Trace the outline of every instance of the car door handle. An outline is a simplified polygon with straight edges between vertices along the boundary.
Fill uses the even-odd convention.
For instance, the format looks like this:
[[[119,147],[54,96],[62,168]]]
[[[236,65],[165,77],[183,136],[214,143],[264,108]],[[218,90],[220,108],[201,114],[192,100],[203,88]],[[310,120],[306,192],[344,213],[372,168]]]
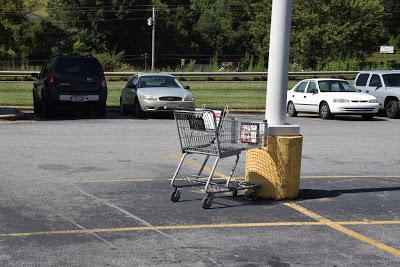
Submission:
[[[369,90],[366,90],[366,93],[369,93]]]
[[[303,97],[306,98],[306,96]]]
[[[295,97],[295,95],[292,95],[292,97]]]

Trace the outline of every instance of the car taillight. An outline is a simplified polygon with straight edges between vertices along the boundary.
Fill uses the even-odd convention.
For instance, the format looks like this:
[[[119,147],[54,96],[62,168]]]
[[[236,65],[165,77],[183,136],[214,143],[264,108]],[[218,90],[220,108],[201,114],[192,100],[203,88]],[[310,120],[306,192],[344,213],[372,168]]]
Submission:
[[[55,79],[53,75],[49,74],[47,77],[47,81],[49,86],[53,86],[55,83]]]
[[[106,88],[107,84],[106,81],[105,76],[102,76],[101,79],[101,86],[104,88]]]

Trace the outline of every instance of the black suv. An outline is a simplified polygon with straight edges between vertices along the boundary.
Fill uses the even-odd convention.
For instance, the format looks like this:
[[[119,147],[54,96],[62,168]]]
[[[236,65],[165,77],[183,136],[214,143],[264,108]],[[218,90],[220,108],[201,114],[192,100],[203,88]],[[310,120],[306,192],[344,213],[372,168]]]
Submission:
[[[34,83],[33,88],[33,96],[34,110],[35,114],[40,114],[44,117],[49,117],[54,113],[57,106],[63,105],[65,106],[86,105],[90,108],[94,108],[97,117],[104,117],[106,112],[107,86],[103,70],[100,63],[96,58],[89,56],[57,56],[45,64],[39,74],[34,73],[32,76],[37,79]]]

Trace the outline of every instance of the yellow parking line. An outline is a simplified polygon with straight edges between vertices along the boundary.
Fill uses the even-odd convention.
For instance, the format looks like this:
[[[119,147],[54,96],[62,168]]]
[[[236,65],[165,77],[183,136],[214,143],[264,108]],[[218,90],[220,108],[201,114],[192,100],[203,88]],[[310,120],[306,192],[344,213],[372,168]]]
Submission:
[[[327,175],[329,176],[301,176],[302,179],[350,179],[354,178],[359,179],[359,178],[372,179],[400,179],[400,176],[396,175],[391,176],[383,175],[375,175],[361,176],[353,175],[335,176],[331,176]]]
[[[301,179],[351,179],[353,178],[357,179],[361,178],[370,179],[400,179],[400,175],[342,175],[338,176],[332,175],[327,175],[325,176],[301,176]],[[191,160],[185,159],[186,164],[196,168],[200,168],[201,166],[202,165]],[[229,177],[224,174],[220,172],[216,171],[214,172],[215,176],[225,179]],[[181,155],[180,155],[174,153],[170,154],[169,155],[169,156],[179,161],[181,159]],[[206,167],[205,166],[204,171],[210,173],[212,168]]]
[[[22,182],[22,184],[73,184],[78,184],[103,183],[121,183],[142,182],[147,182],[154,181],[154,179],[148,178],[131,178],[129,179],[103,179],[105,180],[99,179],[93,180],[89,179],[85,180],[61,180],[57,181],[53,180],[41,180],[25,182]]]
[[[191,160],[187,159],[185,159],[185,162],[186,164],[199,169],[201,168],[201,164],[199,164]],[[214,175],[217,177],[225,179],[228,179],[228,176],[220,172],[216,171],[214,171]],[[175,154],[170,154],[169,156],[177,160],[180,160],[181,158],[181,156],[177,154],[173,153]],[[205,168],[204,166],[204,171],[210,173],[211,173],[212,169],[206,166]]]
[[[338,224],[343,225],[398,225],[396,224],[400,225],[400,221],[345,221],[341,222],[337,222]]]
[[[373,246],[379,249],[387,252],[393,255],[400,257],[400,250],[394,248],[373,239],[361,234],[347,228],[337,222],[332,221],[295,203],[285,203],[283,204],[313,219],[324,224],[325,225],[340,232],[345,234],[358,240]]]
[[[102,228],[86,229],[64,230],[57,230],[33,232],[0,233],[0,237],[25,237],[51,235],[63,235],[103,233],[130,232],[158,231],[165,230],[182,230],[205,229],[219,229],[242,228],[253,228],[276,227],[306,226],[326,226],[328,221],[320,219],[320,221],[304,222],[271,222],[249,223],[218,224],[203,224],[181,225],[172,225],[150,226],[127,227],[123,228]],[[400,224],[400,221],[349,221],[347,222],[330,222],[333,224],[341,226],[342,225],[378,225],[383,224],[387,225],[392,224]]]
[[[227,224],[205,224],[183,225],[150,226],[129,227],[123,228],[105,228],[87,229],[65,230],[59,230],[36,232],[9,233],[1,233],[0,237],[25,237],[34,236],[51,235],[74,234],[102,233],[125,232],[149,231],[162,230],[176,230],[195,229],[218,228],[240,228],[259,227],[300,226],[305,226],[324,225],[319,222],[267,222],[265,223],[249,223]]]

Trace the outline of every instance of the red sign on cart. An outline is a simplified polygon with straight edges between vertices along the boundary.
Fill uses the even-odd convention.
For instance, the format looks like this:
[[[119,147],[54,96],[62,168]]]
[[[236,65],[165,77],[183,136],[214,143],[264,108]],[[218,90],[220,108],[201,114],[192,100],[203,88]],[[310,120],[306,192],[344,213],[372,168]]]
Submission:
[[[256,124],[252,124],[242,123],[240,127],[240,140],[242,143],[246,143],[257,144],[258,142],[258,125]]]

